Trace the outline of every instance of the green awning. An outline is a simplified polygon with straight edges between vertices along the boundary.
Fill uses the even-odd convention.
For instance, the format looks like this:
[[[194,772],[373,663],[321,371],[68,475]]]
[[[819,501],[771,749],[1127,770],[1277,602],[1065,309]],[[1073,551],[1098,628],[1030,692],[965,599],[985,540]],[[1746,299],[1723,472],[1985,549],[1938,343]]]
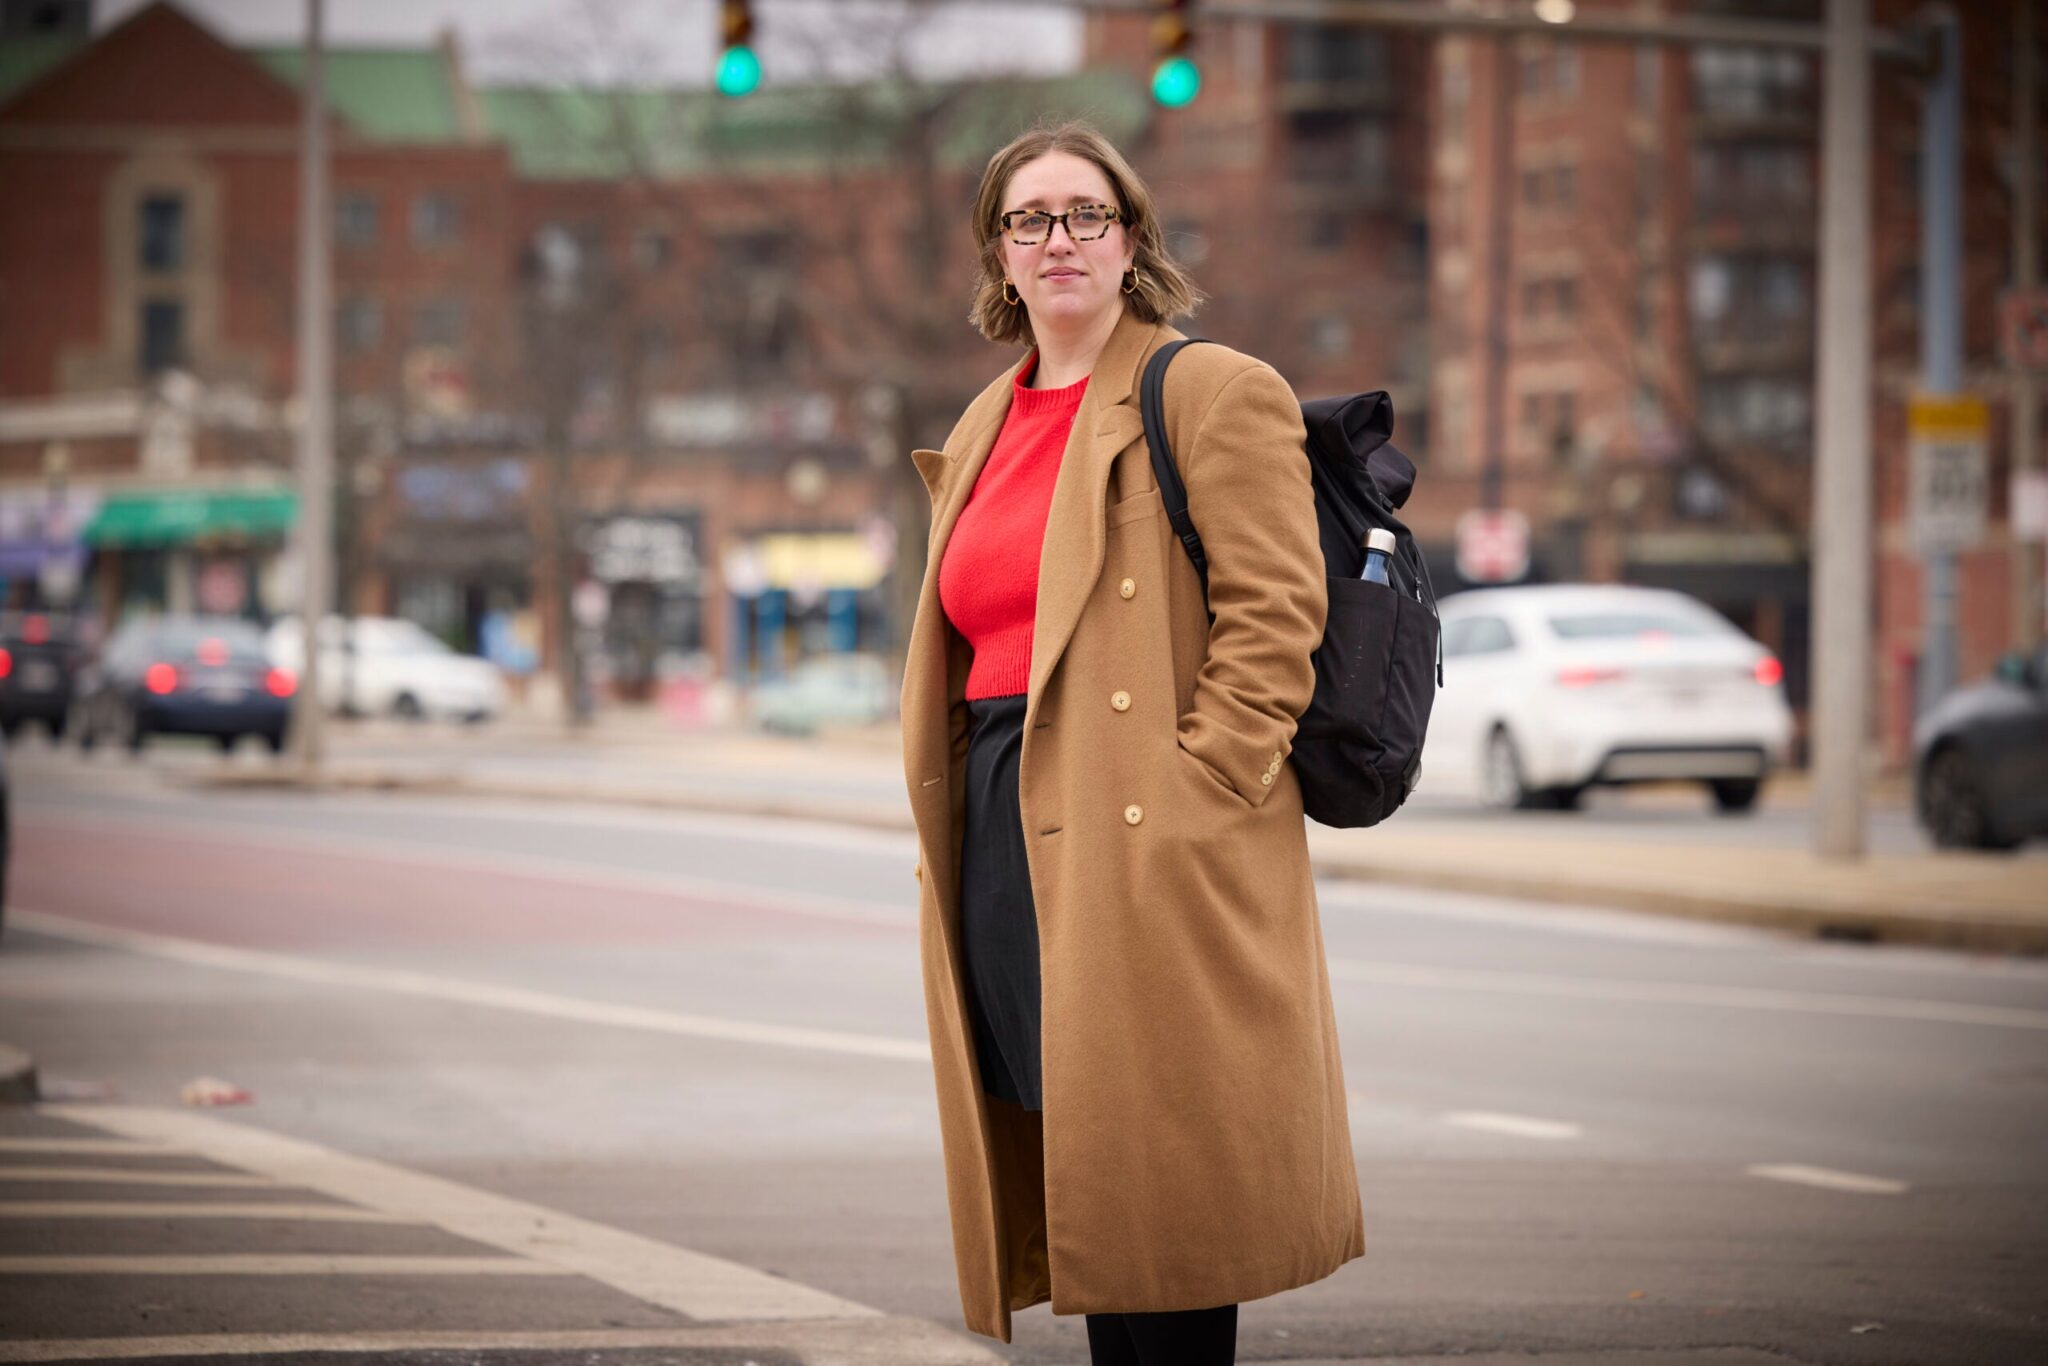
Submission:
[[[92,523],[84,530],[84,542],[99,547],[121,547],[175,545],[217,538],[280,539],[296,521],[297,495],[288,491],[230,491],[180,490],[154,494],[106,494]]]

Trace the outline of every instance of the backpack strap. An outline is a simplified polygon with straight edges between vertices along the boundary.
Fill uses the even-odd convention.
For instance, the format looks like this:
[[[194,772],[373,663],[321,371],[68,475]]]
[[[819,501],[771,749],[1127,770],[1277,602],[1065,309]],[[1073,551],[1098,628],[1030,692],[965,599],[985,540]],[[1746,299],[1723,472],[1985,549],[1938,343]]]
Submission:
[[[1158,349],[1149,360],[1141,380],[1140,395],[1143,426],[1156,481],[1167,516],[1199,575],[1207,611],[1208,579],[1206,555],[1187,508],[1186,492],[1167,436],[1163,411],[1163,385],[1167,367],[1175,353],[1185,346],[1209,340],[1202,338],[1187,338],[1171,341]]]

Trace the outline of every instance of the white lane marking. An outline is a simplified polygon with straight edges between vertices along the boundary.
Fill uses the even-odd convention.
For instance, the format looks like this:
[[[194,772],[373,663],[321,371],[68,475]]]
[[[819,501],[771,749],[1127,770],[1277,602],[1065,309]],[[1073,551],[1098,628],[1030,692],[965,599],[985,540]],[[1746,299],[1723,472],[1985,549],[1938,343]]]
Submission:
[[[784,1319],[880,1317],[882,1311],[734,1263],[437,1178],[203,1115],[146,1108],[93,1105],[44,1105],[41,1112],[137,1140],[170,1144],[213,1160],[360,1206],[413,1216],[467,1240],[519,1255],[562,1274],[582,1275],[652,1304],[698,1319]]]
[[[269,1276],[273,1275],[506,1276],[569,1276],[575,1273],[521,1257],[454,1257],[303,1254],[220,1254],[179,1256],[138,1255],[0,1256],[0,1275],[138,1275]]]
[[[1332,879],[1326,875],[1317,880],[1318,906],[1374,916],[1387,914],[1504,926],[1513,930],[1554,932],[1633,942],[1712,945],[1753,944],[1776,949],[1784,944],[1782,936],[1755,927],[1692,920],[1662,919],[1636,912],[1590,907],[1570,907],[1483,894]]]
[[[915,895],[907,893],[895,904],[909,907],[908,912],[882,904],[794,891],[765,891],[759,885],[649,871],[621,869],[578,860],[510,852],[455,850],[381,836],[237,827],[230,831],[206,822],[155,818],[122,820],[143,833],[175,833],[182,839],[202,839],[227,847],[255,846],[279,851],[311,852],[460,873],[526,877],[636,893],[714,902],[723,907],[906,930],[916,928]],[[77,822],[45,815],[23,824],[63,828],[71,833],[103,832],[106,821]],[[903,882],[911,886],[907,868]]]
[[[1584,1136],[1579,1124],[1496,1112],[1472,1111],[1448,1112],[1441,1117],[1445,1122],[1457,1126],[1524,1137],[1551,1140],[1575,1139]]]
[[[565,1020],[674,1035],[929,1063],[929,1046],[923,1041],[824,1029],[789,1026],[585,1000],[546,992],[444,977],[407,970],[375,968],[125,930],[35,911],[10,910],[9,917],[21,929],[201,966],[343,987],[382,991]]]
[[[518,1332],[479,1331],[245,1334],[0,1341],[0,1363],[232,1357],[280,1358],[300,1354],[393,1354],[402,1362],[437,1353],[551,1352],[561,1354],[654,1349],[778,1349],[802,1353],[805,1360],[830,1361],[846,1366],[1001,1366],[997,1355],[924,1321],[909,1318],[891,1321],[883,1331],[867,1320],[850,1323],[827,1321],[782,1324],[770,1329],[754,1324],[702,1325],[680,1328]]]
[[[0,1137],[0,1152],[38,1153],[43,1154],[137,1155],[160,1156],[173,1151],[154,1145],[145,1145],[114,1139],[71,1137]]]
[[[1748,1174],[1768,1179],[1856,1193],[1883,1194],[1902,1194],[1911,1188],[1908,1183],[1892,1179],[1799,1164],[1754,1164],[1745,1169]]]
[[[1819,993],[1694,983],[1573,977],[1495,970],[1442,968],[1330,958],[1331,977],[1383,985],[1446,988],[1553,997],[1801,1013],[2048,1031],[2048,1010],[1853,994]]]
[[[341,1205],[288,1204],[281,1202],[196,1202],[49,1201],[31,1200],[27,1201],[0,1201],[0,1219],[130,1219],[147,1220],[176,1219],[233,1219],[417,1225],[423,1221],[408,1216]]]
[[[240,1173],[177,1172],[129,1168],[0,1166],[0,1181],[229,1188],[275,1188],[276,1183],[268,1179]]]

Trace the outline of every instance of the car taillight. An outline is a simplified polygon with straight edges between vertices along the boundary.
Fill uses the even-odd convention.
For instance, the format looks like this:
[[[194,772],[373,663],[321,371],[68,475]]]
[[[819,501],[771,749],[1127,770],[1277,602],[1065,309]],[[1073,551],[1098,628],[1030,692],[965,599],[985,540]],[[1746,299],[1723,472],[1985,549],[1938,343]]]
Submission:
[[[11,653],[4,648],[0,648],[0,680],[11,675],[12,667],[12,660]]]
[[[155,695],[166,695],[174,691],[178,685],[178,672],[174,666],[160,662],[151,665],[145,672],[144,681],[146,689]]]
[[[295,674],[287,670],[274,668],[269,670],[266,676],[266,688],[272,695],[286,699],[294,694],[296,686]]]
[[[47,618],[39,615],[31,615],[24,619],[23,634],[25,642],[31,644],[46,644],[49,637],[49,623]]]
[[[1557,675],[1558,685],[1569,688],[1577,688],[1619,681],[1627,675],[1625,670],[1615,667],[1574,666],[1561,669]]]
[[[1784,671],[1781,663],[1776,657],[1766,656],[1756,662],[1753,672],[1755,680],[1758,684],[1767,687],[1776,686],[1782,682]]]

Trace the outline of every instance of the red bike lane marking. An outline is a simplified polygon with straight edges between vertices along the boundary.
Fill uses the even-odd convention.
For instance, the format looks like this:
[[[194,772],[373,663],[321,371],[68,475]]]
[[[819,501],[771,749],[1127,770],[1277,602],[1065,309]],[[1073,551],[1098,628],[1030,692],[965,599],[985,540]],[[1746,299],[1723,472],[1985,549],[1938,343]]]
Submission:
[[[16,823],[9,893],[10,904],[150,933],[197,935],[220,942],[271,948],[455,944],[474,941],[547,943],[734,941],[803,923],[808,931],[858,936],[906,933],[912,925],[837,920],[769,906],[735,904],[683,893],[578,881],[573,874],[479,868],[489,853],[465,851],[472,864],[444,867],[369,850],[346,852],[238,841],[226,833],[162,832],[123,823],[86,825],[35,817]]]

